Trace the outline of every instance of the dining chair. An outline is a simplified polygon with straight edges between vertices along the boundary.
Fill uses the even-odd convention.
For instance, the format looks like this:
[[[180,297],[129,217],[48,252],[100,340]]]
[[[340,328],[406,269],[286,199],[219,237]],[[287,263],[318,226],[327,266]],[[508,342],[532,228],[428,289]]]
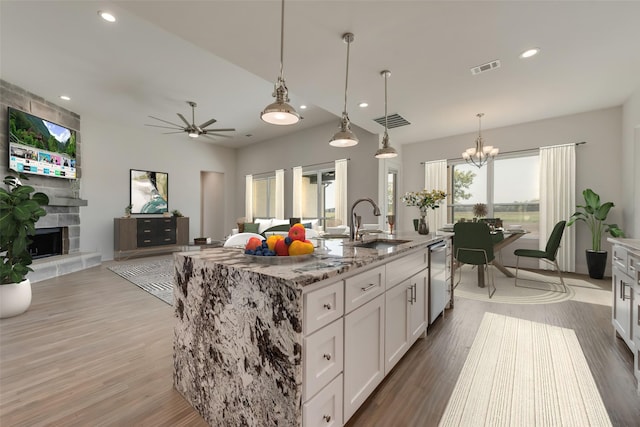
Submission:
[[[516,265],[515,286],[524,287],[530,287],[528,286],[519,286],[518,281],[519,261],[520,257],[535,258],[552,264],[557,272],[562,286],[564,290],[563,293],[568,292],[562,276],[556,257],[566,224],[565,220],[557,222],[553,229],[548,240],[544,251],[531,249],[516,249],[514,252],[517,258]],[[545,283],[537,280],[525,279],[531,281]],[[551,289],[550,290],[556,292],[561,292]]]
[[[474,265],[479,268],[483,265],[488,279],[489,277],[489,266],[493,261],[495,257],[493,247],[494,243],[491,235],[489,226],[483,222],[459,222],[454,225],[454,235],[453,240],[454,244],[455,258],[458,264],[467,264]],[[496,290],[493,274],[491,274],[491,281],[487,280],[487,286],[489,298],[491,298]],[[460,272],[458,284],[462,278]],[[493,285],[493,291],[490,289]]]
[[[241,247],[245,246],[248,241],[251,237],[256,237],[260,239],[260,240],[264,240],[264,236],[256,233],[250,233],[247,232],[235,234],[229,237],[224,243],[223,247]]]

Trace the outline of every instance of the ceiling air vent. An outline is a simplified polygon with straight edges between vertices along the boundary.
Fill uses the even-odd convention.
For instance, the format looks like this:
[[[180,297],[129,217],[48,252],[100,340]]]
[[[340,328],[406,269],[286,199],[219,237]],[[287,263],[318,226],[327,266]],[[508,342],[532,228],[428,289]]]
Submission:
[[[500,60],[495,60],[484,64],[471,68],[471,71],[472,75],[476,75],[490,70],[495,69],[500,67]]]
[[[396,113],[387,116],[388,125],[388,129],[390,129],[408,125],[411,124],[407,120],[398,114]],[[386,125],[385,124],[385,116],[377,118],[373,120],[382,126]]]

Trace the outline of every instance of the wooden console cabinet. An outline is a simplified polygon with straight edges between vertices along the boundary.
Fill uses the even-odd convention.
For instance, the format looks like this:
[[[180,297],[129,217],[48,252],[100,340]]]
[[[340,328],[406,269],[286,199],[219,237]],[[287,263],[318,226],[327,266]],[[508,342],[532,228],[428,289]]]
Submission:
[[[187,245],[189,241],[189,218],[185,217],[132,217],[128,218],[114,218],[114,258],[119,259],[125,254],[131,255],[137,251],[148,249],[166,249],[178,245]]]

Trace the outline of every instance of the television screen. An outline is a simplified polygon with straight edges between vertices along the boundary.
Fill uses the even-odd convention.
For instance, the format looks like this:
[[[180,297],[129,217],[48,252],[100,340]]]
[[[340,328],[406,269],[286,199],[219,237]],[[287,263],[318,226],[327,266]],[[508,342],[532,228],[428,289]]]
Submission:
[[[130,169],[130,204],[132,205],[131,214],[156,214],[168,212],[168,173]]]
[[[76,131],[67,128],[8,106],[9,126],[9,168],[17,172],[72,179],[76,179]]]

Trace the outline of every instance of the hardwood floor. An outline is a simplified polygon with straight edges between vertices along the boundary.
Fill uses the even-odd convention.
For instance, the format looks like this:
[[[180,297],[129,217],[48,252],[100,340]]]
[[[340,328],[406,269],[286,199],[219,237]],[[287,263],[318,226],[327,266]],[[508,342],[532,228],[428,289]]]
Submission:
[[[0,321],[0,426],[205,426],[204,421],[172,387],[172,342],[173,310],[167,305],[106,269],[112,263],[105,263],[101,266],[33,284],[33,303],[28,312],[20,316]],[[437,424],[455,384],[484,312],[488,311],[566,327],[575,330],[614,426],[637,426],[640,419],[640,404],[632,371],[633,355],[613,332],[610,307],[574,302],[530,306],[485,303],[457,298],[454,308],[430,327],[428,338],[419,340],[349,422],[347,426],[431,426]]]

